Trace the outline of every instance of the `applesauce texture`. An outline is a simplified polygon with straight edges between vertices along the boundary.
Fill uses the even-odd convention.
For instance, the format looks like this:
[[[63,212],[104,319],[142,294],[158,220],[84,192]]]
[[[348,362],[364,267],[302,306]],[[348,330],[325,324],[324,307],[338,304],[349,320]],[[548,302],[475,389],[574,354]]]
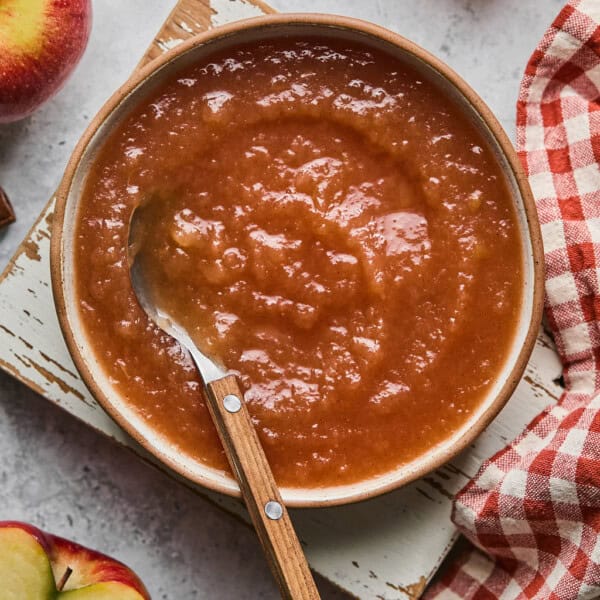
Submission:
[[[105,142],[91,170],[80,202],[75,255],[81,316],[95,352],[116,387],[145,420],[179,450],[212,467],[229,470],[203,398],[200,378],[184,349],[154,326],[139,306],[129,280],[128,239],[132,210],[142,207],[134,244],[157,303],[190,331],[199,348],[238,375],[256,428],[279,485],[293,487],[312,487],[347,484],[384,473],[422,455],[456,431],[479,405],[504,363],[515,333],[523,286],[522,253],[515,210],[497,159],[469,119],[421,74],[395,56],[356,43],[293,37],[243,45],[219,53],[178,73],[125,118]]]

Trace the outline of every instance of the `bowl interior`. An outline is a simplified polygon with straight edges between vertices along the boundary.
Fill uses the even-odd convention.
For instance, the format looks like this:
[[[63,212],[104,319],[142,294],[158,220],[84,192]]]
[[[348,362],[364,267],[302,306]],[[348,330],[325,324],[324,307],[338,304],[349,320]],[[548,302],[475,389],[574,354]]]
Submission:
[[[232,495],[239,495],[237,484],[224,472],[210,468],[185,455],[158,434],[135,412],[112,384],[98,361],[79,315],[73,263],[75,230],[78,217],[78,201],[82,193],[89,165],[95,158],[107,135],[136,104],[176,71],[216,50],[220,50],[234,44],[290,34],[315,34],[356,41],[385,50],[417,68],[423,77],[437,84],[442,98],[450,99],[461,107],[485,138],[501,165],[516,208],[523,250],[523,266],[524,282],[522,302],[516,333],[509,353],[488,394],[467,422],[449,438],[434,447],[425,455],[386,474],[355,484],[329,488],[282,488],[284,501],[291,506],[330,505],[363,499],[394,488],[418,477],[435,468],[462,450],[481,430],[505,403],[521,375],[532,346],[539,319],[539,272],[540,252],[536,233],[537,223],[531,208],[526,185],[516,173],[516,157],[504,135],[481,101],[450,71],[417,47],[380,28],[359,22],[325,17],[289,16],[257,19],[202,36],[167,55],[154,70],[148,70],[112,98],[89,129],[75,153],[59,194],[59,218],[56,224],[58,265],[54,270],[55,288],[59,288],[59,315],[71,351],[86,383],[103,406],[124,428],[148,450],[184,477],[207,487]]]

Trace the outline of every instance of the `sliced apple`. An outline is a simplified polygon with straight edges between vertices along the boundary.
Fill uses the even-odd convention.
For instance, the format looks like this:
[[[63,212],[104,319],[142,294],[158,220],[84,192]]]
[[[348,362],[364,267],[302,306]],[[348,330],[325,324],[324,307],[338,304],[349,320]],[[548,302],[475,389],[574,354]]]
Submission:
[[[58,599],[63,600],[143,600],[143,597],[133,588],[121,583],[115,582],[105,582],[91,585],[81,588],[63,592],[58,595]]]
[[[0,521],[0,600],[150,600],[150,596],[140,579],[125,565],[105,555],[70,541],[44,532],[29,524],[11,521]],[[61,582],[67,580],[61,590],[57,590],[57,581]]]
[[[44,547],[35,537],[18,527],[0,528],[0,583],[3,600],[22,600],[29,599],[42,600],[55,598],[56,593],[56,586],[50,562]]]

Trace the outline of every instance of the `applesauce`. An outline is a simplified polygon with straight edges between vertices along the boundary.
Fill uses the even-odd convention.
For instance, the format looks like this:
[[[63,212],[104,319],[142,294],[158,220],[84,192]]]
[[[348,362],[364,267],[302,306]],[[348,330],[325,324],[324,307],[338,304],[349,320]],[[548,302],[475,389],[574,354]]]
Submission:
[[[323,39],[289,37],[243,45],[221,52],[178,73],[133,110],[106,140],[91,169],[80,201],[75,260],[81,317],[97,355],[114,384],[147,422],[181,451],[207,465],[226,470],[228,466],[202,396],[202,386],[192,362],[179,345],[152,324],[138,304],[128,278],[128,227],[134,208],[143,211],[134,244],[158,303],[190,331],[200,349],[237,374],[259,435],[279,485],[311,487],[347,484],[383,473],[422,455],[462,426],[484,397],[502,367],[514,335],[522,294],[522,249],[511,197],[495,155],[459,107],[444,99],[435,85],[399,59],[361,44]]]

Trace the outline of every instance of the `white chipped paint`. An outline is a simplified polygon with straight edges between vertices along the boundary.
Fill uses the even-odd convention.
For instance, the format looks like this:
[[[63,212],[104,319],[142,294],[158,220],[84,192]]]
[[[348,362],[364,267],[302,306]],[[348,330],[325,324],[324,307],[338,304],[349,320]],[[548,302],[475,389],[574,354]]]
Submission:
[[[450,521],[451,497],[474,475],[482,461],[519,434],[527,423],[546,406],[556,401],[562,389],[552,382],[560,373],[560,365],[549,339],[541,333],[524,377],[510,401],[497,418],[466,452],[437,472],[402,489],[371,501],[349,506],[315,510],[293,510],[292,515],[312,566],[316,571],[357,597],[390,599],[409,598],[415,584],[429,579],[452,545],[456,532]],[[39,261],[32,251],[18,255],[8,269],[6,278],[0,282],[0,360],[7,370],[70,413],[149,460],[153,460],[108,417],[91,396],[78,376],[63,339],[56,315],[50,286],[48,217],[54,208],[50,202],[26,241],[35,244]],[[262,14],[262,10],[245,0],[211,0],[213,26]],[[190,485],[229,512],[246,516],[239,501]],[[164,52],[183,40],[157,41]],[[200,25],[193,23],[194,31],[200,31]]]
[[[157,40],[157,44],[163,52],[165,52],[181,44],[184,40],[180,38],[173,38],[166,40]]]
[[[232,21],[264,15],[264,13],[259,7],[246,0],[210,0],[210,6],[212,10],[211,19],[211,25],[214,27],[226,24]]]
[[[185,31],[191,34],[195,33],[194,32],[194,30],[184,21],[180,21],[179,24],[180,28]]]

